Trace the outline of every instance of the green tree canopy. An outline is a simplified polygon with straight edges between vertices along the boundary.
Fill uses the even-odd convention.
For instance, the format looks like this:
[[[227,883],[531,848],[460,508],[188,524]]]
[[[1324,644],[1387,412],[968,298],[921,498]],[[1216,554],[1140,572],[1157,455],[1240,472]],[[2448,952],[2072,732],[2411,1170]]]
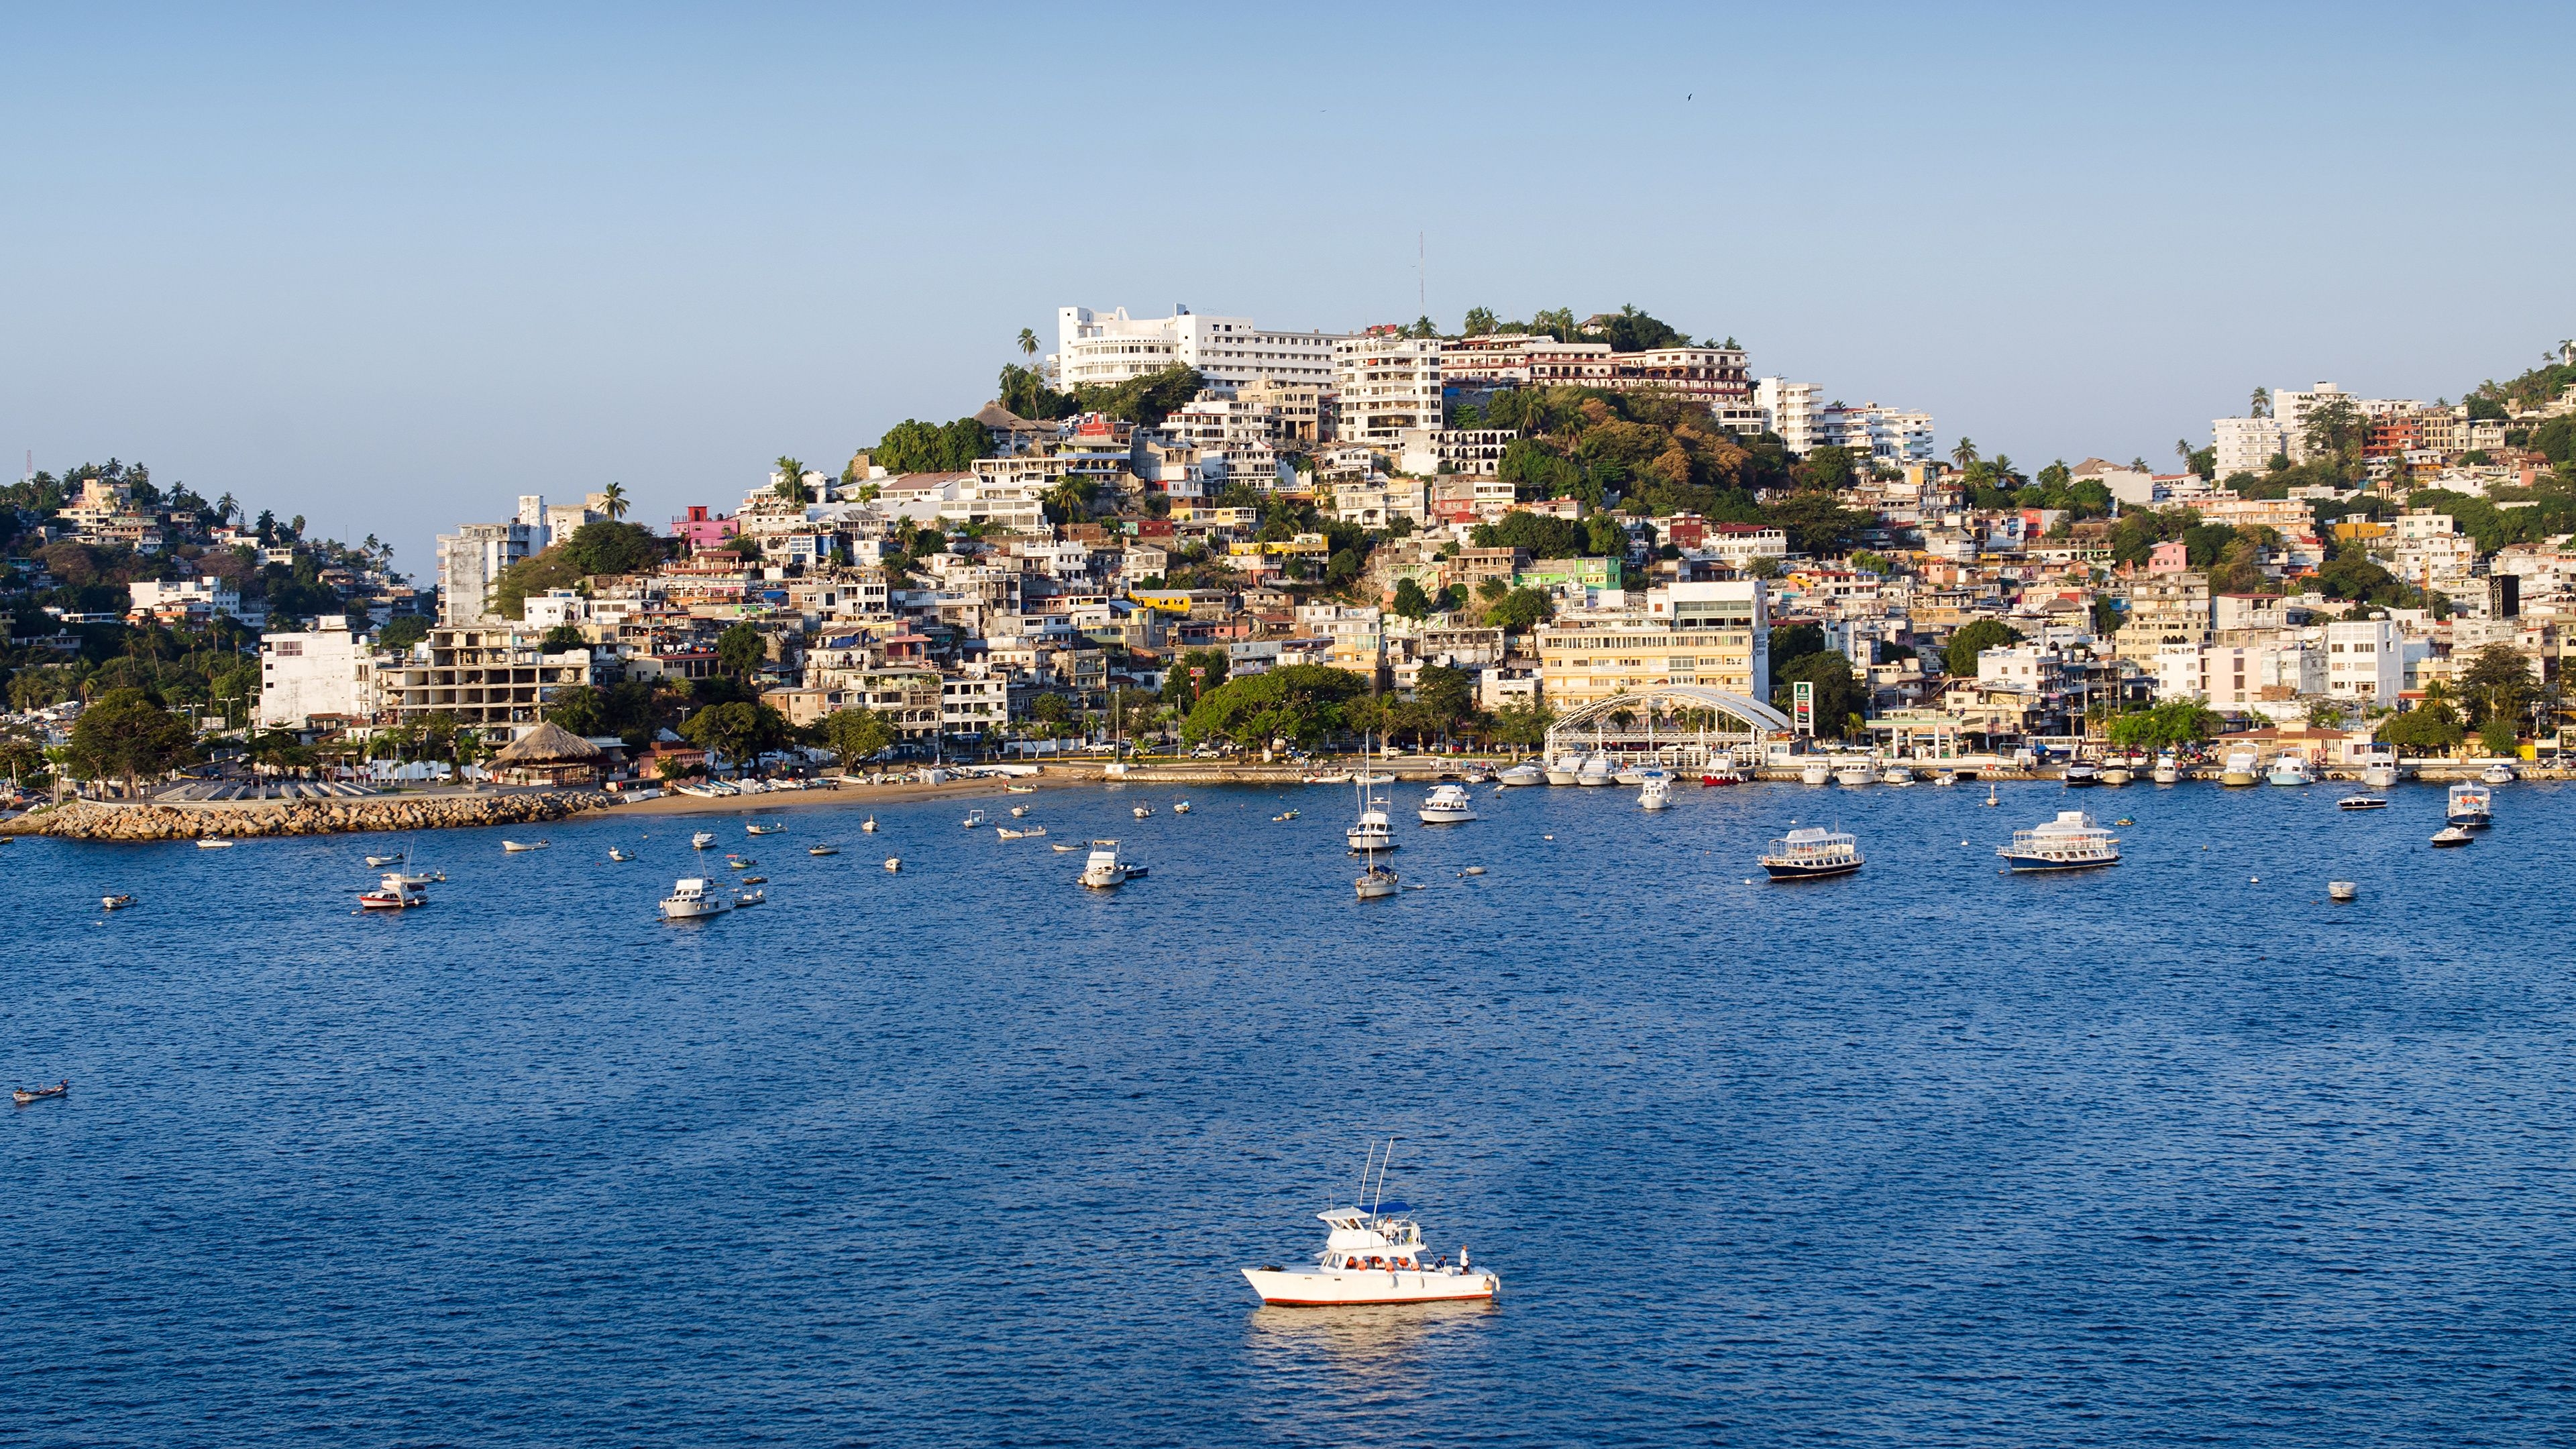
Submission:
[[[401,615],[391,618],[376,634],[377,647],[405,652],[428,637],[429,620],[419,615]]]
[[[970,416],[940,425],[908,418],[888,429],[870,455],[873,463],[893,473],[934,472],[967,471],[975,460],[992,454],[990,433]]]
[[[113,689],[87,707],[75,723],[66,752],[66,763],[83,779],[123,778],[128,795],[137,793],[138,781],[196,761],[193,732],[188,722],[167,710],[159,699],[139,689]]]
[[[1204,385],[1198,370],[1178,364],[1119,383],[1076,387],[1075,396],[1081,409],[1149,427],[1159,426],[1170,413],[1189,405]]]
[[[1945,647],[1943,657],[1945,672],[1953,677],[1973,677],[1978,671],[1978,656],[1982,651],[2021,642],[2025,636],[2000,620],[1981,619],[1972,622],[1955,632]]]
[[[1160,697],[1161,704],[1185,713],[1210,691],[1222,686],[1227,680],[1230,667],[1230,654],[1224,647],[1185,650],[1166,674]]]
[[[875,756],[894,746],[900,738],[897,728],[878,712],[864,708],[848,708],[832,712],[821,723],[820,732],[824,745],[839,755],[845,767]]]
[[[1485,606],[1486,626],[1501,628],[1512,635],[1524,633],[1553,617],[1554,600],[1546,591],[1536,588],[1515,588]]]
[[[2468,706],[2470,723],[2481,726],[2500,719],[2510,727],[2518,725],[2541,690],[2530,671],[2528,661],[2511,645],[2496,643],[2482,648],[2459,678],[2458,693]]]
[[[1498,521],[1476,525],[1470,533],[1470,543],[1477,548],[1519,548],[1527,551],[1533,559],[1577,557],[1591,553],[1592,536],[1580,521],[1518,510],[1506,513]]]
[[[1192,743],[1219,737],[1253,749],[1265,746],[1275,738],[1284,738],[1311,749],[1344,725],[1344,706],[1368,698],[1368,681],[1353,672],[1322,666],[1297,664],[1234,679],[1204,694],[1182,725],[1183,739]]]
[[[2458,714],[2447,701],[2429,700],[2418,707],[2387,717],[2374,733],[2375,740],[2397,747],[2401,752],[2419,755],[2437,755],[2446,753],[2461,743],[2467,734]]]
[[[1410,576],[1398,581],[1392,601],[1392,611],[1399,616],[1415,620],[1424,619],[1431,611],[1431,601],[1417,580]]]
[[[1814,727],[1819,736],[1839,737],[1847,733],[1850,721],[1863,715],[1869,702],[1868,691],[1858,682],[1848,657],[1838,651],[1826,651],[1803,657],[1774,672],[1774,705],[1784,713],[1791,713],[1794,697],[1793,684],[1807,681],[1813,685]]]
[[[736,701],[702,708],[683,722],[678,732],[691,743],[738,764],[786,744],[791,734],[785,718],[770,706],[753,701]]]
[[[1494,714],[1493,738],[1506,745],[1522,749],[1537,749],[1544,745],[1547,732],[1555,720],[1554,711],[1536,698],[1507,704]]]
[[[2201,701],[2185,699],[2172,701],[2114,717],[2107,730],[2111,742],[2124,749],[2153,750],[2172,748],[2213,738],[2223,721]]]
[[[668,557],[673,541],[659,537],[641,525],[612,520],[598,520],[579,526],[562,545],[567,561],[580,576],[632,574],[646,572]]]
[[[748,623],[736,623],[725,630],[717,639],[716,650],[718,666],[727,674],[737,679],[747,679],[755,673],[768,657],[768,641],[765,635]]]

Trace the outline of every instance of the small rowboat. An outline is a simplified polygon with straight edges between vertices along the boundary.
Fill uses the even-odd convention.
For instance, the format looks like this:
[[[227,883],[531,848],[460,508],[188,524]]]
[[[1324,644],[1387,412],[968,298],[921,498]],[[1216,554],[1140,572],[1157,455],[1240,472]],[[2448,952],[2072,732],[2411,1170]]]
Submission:
[[[1085,848],[1079,845],[1056,844],[1051,847],[1056,853],[1071,853]]]
[[[872,815],[864,819],[861,828],[864,833],[875,833],[878,828],[877,823]]]
[[[1023,794],[1030,793],[1036,793],[1037,787],[1024,785],[1006,785],[1005,789],[1007,793]]]
[[[504,839],[502,843],[505,852],[510,853],[526,852],[546,848],[548,842],[543,840],[532,842],[517,842]]]
[[[68,1081],[64,1080],[52,1088],[27,1089],[23,1088],[12,1089],[13,1102],[22,1106],[38,1100],[66,1096],[68,1091]]]
[[[782,832],[785,827],[781,824],[765,824],[747,823],[745,827],[747,835],[757,836],[773,834]]]
[[[765,903],[765,891],[759,890],[739,891],[734,902],[737,907],[748,907]]]
[[[760,885],[766,883],[766,877],[758,875],[746,875],[739,878],[738,884],[745,885]]]
[[[634,855],[627,853],[616,847],[611,847],[608,853],[609,859],[613,862],[629,862],[635,859]]]
[[[134,905],[134,897],[130,894],[116,894],[101,897],[101,906],[103,910],[113,911]]]
[[[200,838],[195,842],[197,847],[202,850],[221,849],[231,849],[235,842],[227,838]]]
[[[371,868],[379,868],[403,863],[403,857],[399,855],[369,855],[365,857],[365,864]]]
[[[829,845],[818,845],[809,848],[808,852],[809,856],[818,857],[825,857],[837,855],[839,851],[837,846]]]

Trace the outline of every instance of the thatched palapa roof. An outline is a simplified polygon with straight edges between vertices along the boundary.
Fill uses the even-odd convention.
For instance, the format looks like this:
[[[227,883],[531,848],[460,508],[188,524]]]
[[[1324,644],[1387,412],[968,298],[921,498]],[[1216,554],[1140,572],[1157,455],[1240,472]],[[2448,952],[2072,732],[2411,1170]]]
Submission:
[[[543,722],[494,756],[494,763],[501,765],[531,765],[598,762],[604,753],[596,746],[551,722]]]

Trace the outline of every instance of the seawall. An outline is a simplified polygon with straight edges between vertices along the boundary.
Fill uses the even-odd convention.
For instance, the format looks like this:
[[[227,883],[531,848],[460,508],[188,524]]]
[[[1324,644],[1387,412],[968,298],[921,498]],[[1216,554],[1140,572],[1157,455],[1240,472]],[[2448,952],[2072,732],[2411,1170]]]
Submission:
[[[0,835],[38,835],[90,841],[134,842],[290,836],[373,831],[398,831],[521,824],[554,820],[615,803],[601,791],[548,791],[500,794],[465,793],[310,800],[172,804],[75,800],[0,823]]]

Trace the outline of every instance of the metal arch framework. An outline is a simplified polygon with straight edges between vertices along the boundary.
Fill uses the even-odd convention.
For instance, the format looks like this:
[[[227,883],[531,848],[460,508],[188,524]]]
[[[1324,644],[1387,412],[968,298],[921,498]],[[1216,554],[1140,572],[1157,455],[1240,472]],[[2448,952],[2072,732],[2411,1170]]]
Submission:
[[[1747,696],[1706,686],[1665,684],[1619,694],[1575,708],[1560,716],[1549,731],[1552,745],[1559,733],[1596,733],[1598,725],[1619,713],[1649,713],[1660,704],[1667,713],[1680,709],[1707,709],[1734,718],[1756,734],[1792,729],[1790,718],[1771,706]]]

